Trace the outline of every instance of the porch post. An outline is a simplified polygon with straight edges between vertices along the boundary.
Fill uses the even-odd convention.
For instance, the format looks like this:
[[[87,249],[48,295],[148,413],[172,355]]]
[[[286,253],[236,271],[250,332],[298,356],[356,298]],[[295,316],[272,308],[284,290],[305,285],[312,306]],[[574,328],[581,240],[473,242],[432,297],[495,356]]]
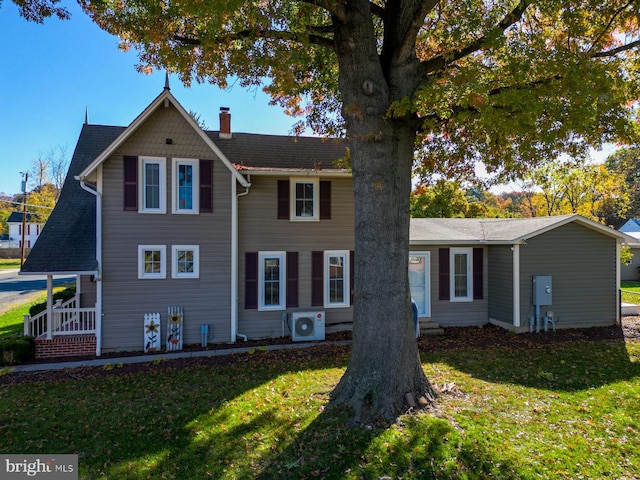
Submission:
[[[519,244],[513,244],[511,249],[512,249],[513,255],[512,259],[513,263],[513,322],[514,327],[520,327],[521,323],[520,318],[520,265]]]
[[[47,289],[47,339],[50,340],[52,339],[53,322],[53,276],[49,274],[46,279]]]

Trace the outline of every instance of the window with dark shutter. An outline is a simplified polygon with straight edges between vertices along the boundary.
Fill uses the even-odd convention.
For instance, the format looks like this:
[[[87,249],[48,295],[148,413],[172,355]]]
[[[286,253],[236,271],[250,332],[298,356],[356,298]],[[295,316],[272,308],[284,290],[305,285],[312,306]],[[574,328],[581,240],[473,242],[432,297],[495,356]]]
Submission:
[[[331,219],[331,181],[319,181],[319,200],[320,202],[319,209],[320,207],[319,216],[320,219]]]
[[[258,252],[245,252],[245,309],[258,309]]]
[[[473,299],[483,299],[483,248],[473,248]]]
[[[199,176],[200,180],[199,193],[199,213],[213,213],[213,160],[201,160],[199,165],[200,169]]]
[[[450,300],[450,268],[449,255],[450,253],[449,248],[439,248],[439,300]]]
[[[287,252],[286,257],[286,308],[294,308],[299,306],[298,301],[298,252]]]
[[[123,161],[124,183],[124,211],[138,211],[138,188],[137,184],[138,176],[138,156],[124,156]]]
[[[289,180],[278,180],[277,185],[277,219],[284,219],[288,220],[290,217],[290,185]]]
[[[324,251],[312,251],[312,267],[311,271],[312,281],[312,293],[311,306],[324,306]]]

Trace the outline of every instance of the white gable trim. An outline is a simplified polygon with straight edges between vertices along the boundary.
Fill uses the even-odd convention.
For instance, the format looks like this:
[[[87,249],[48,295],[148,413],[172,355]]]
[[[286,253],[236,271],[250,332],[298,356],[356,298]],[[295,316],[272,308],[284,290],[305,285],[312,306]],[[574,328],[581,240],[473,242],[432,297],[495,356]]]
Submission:
[[[244,187],[248,187],[250,184],[243,175],[240,174],[229,160],[199,126],[167,88],[95,159],[78,175],[82,179],[86,178],[90,175],[120,147],[159,107],[165,105],[166,102],[170,102],[180,113],[183,117],[223,164],[228,168],[234,178]]]

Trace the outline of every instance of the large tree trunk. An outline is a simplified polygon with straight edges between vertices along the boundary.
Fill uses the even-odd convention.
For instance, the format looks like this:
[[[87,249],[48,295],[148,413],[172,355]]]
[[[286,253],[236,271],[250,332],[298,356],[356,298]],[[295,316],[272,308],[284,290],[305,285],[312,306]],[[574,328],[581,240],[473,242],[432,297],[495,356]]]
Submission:
[[[332,404],[347,404],[353,409],[354,419],[359,422],[395,419],[399,413],[408,409],[407,393],[413,399],[435,399],[435,393],[424,373],[419,358],[411,311],[408,277],[409,201],[411,186],[411,168],[416,137],[415,124],[404,118],[388,118],[388,107],[402,88],[397,88],[402,78],[393,79],[381,66],[368,10],[368,2],[364,1],[360,12],[349,11],[350,22],[341,25],[336,34],[340,67],[340,90],[343,96],[343,108],[351,149],[355,202],[355,262],[353,344],[348,368],[332,395]]]

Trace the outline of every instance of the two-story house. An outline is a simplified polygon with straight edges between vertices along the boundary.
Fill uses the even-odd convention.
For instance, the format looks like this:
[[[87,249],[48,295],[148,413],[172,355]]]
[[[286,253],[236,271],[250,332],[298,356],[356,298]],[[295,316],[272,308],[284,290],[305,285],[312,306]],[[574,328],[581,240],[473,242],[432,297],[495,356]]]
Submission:
[[[58,203],[22,269],[23,274],[47,274],[49,303],[46,312],[25,322],[25,333],[35,336],[38,357],[144,350],[154,338],[160,349],[180,335],[180,345],[286,336],[302,340],[325,338],[323,333],[351,328],[354,243],[354,203],[351,173],[338,162],[347,154],[346,142],[312,137],[275,136],[232,132],[230,112],[221,108],[219,131],[204,131],[166,88],[128,127],[83,125]],[[620,276],[618,248],[625,235],[578,215],[530,219],[412,219],[410,235],[409,280],[421,325],[464,326],[494,323],[517,332],[553,327],[609,326],[619,319],[617,291]],[[77,297],[57,307],[51,301],[51,279],[54,274],[77,274]],[[535,281],[544,282],[542,294],[536,297]]]

